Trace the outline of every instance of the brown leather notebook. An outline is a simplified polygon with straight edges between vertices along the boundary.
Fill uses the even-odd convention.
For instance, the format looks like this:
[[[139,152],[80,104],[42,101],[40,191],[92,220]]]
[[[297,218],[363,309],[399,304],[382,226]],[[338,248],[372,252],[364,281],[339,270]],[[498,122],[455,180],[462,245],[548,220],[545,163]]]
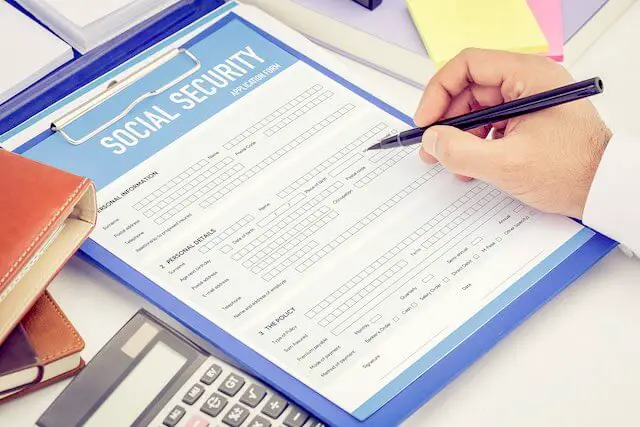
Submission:
[[[42,369],[39,363],[38,357],[31,343],[23,326],[20,323],[11,333],[2,345],[0,345],[0,393],[4,393],[24,386],[28,384],[38,382],[42,374]]]
[[[88,180],[0,149],[0,344],[6,338],[42,293],[49,282],[90,233],[96,221],[96,198],[94,185]]]
[[[81,358],[80,353],[84,347],[84,342],[76,330],[47,291],[37,301],[21,322],[20,326],[24,329],[27,338],[37,357],[38,365],[41,369],[41,374],[37,381],[18,389],[14,389],[9,393],[0,394],[0,402],[26,394],[74,374],[84,366],[84,362]]]

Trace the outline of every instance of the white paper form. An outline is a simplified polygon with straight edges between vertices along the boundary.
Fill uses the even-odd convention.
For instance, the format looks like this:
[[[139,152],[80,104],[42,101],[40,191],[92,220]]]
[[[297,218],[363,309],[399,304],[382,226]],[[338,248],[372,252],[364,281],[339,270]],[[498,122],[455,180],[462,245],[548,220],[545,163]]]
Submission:
[[[363,417],[377,408],[483,323],[482,313],[499,309],[533,284],[532,280],[554,266],[553,253],[583,233],[583,227],[565,218],[541,214],[482,182],[460,183],[440,166],[428,166],[419,161],[414,148],[364,153],[364,149],[385,136],[407,128],[407,124],[327,74],[325,70],[234,18],[192,48],[195,54],[226,42],[201,71],[153,102],[139,106],[127,119],[102,133],[80,150],[53,136],[26,153],[33,158],[46,158],[54,148],[68,167],[90,168],[99,187],[99,222],[92,239],[236,337],[349,412]],[[255,11],[239,12],[277,36],[279,29],[269,20],[253,19]],[[217,113],[198,122],[206,108]],[[150,75],[148,85],[158,84],[156,76]],[[120,167],[125,171],[111,177]]]

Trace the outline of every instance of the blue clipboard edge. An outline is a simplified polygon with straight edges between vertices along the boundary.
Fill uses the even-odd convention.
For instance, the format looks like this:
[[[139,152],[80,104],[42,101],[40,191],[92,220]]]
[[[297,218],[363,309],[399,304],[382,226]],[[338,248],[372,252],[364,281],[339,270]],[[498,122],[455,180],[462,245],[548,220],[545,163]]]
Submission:
[[[121,279],[136,291],[153,302],[202,337],[214,343],[256,375],[316,414],[330,425],[350,426],[393,425],[406,418],[473,362],[487,351],[505,335],[552,297],[563,289],[602,257],[615,247],[616,243],[600,235],[595,235],[588,242],[502,311],[448,355],[363,422],[359,421],[243,344],[171,295],[90,239],[81,249],[85,256],[102,268]],[[395,116],[407,121],[408,117],[346,81],[308,58],[304,59],[347,87]],[[239,17],[246,24],[266,37],[271,41],[300,58],[300,54]],[[215,25],[224,25],[226,16]]]

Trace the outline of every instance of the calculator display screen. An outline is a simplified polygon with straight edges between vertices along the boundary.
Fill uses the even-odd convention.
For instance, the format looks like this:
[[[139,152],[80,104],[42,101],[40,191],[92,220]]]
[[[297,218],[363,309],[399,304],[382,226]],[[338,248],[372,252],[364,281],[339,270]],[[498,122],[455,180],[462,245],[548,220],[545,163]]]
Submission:
[[[84,425],[86,427],[119,426],[131,425],[145,409],[181,369],[186,362],[186,358],[165,344],[159,341],[130,372],[92,415]]]

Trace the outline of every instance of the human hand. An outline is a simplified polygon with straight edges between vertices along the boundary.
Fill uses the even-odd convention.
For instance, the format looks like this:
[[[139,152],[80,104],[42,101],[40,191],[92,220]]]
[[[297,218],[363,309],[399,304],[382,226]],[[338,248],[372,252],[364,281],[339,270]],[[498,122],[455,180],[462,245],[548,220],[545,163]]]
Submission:
[[[467,132],[444,126],[435,126],[427,130],[423,137],[420,157],[427,163],[440,163],[463,180],[476,178],[492,184],[524,202],[543,211],[581,218],[594,176],[611,134],[594,107],[588,100],[583,99]],[[431,80],[426,88],[414,119],[417,126],[425,126],[436,121],[528,96],[572,83],[572,78],[565,68],[542,56],[476,49],[467,49],[446,64]],[[492,137],[485,140],[492,129]]]

